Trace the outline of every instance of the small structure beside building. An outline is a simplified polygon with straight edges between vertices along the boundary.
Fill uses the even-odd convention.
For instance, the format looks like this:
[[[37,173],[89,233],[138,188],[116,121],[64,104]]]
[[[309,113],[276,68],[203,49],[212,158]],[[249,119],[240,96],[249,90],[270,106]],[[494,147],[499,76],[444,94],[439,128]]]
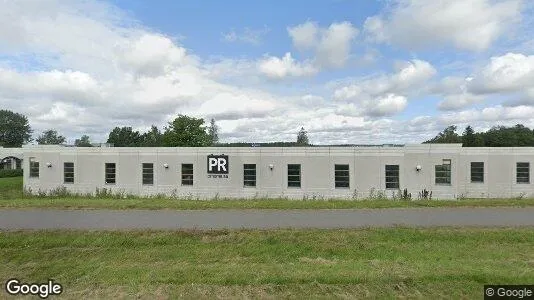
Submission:
[[[22,164],[23,158],[23,152],[21,148],[4,148],[0,146],[0,170],[9,170],[22,169],[23,163]]]

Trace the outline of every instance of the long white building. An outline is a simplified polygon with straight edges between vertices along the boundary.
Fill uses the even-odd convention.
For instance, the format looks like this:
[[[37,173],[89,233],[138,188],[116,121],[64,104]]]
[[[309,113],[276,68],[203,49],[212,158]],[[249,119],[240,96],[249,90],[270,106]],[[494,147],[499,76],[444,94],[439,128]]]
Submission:
[[[406,188],[416,199],[421,190],[425,189],[432,193],[434,199],[469,198],[534,197],[534,186],[531,181],[530,169],[534,161],[534,148],[528,147],[496,148],[464,148],[459,144],[414,144],[394,147],[383,146],[355,147],[268,147],[248,148],[244,147],[168,148],[83,148],[52,146],[33,146],[23,148],[24,187],[34,193],[65,187],[73,193],[95,193],[96,189],[105,188],[113,192],[146,196],[160,194],[197,199],[224,198],[283,197],[298,199],[310,198],[323,199],[333,198],[360,199],[382,192],[391,197],[392,193]]]

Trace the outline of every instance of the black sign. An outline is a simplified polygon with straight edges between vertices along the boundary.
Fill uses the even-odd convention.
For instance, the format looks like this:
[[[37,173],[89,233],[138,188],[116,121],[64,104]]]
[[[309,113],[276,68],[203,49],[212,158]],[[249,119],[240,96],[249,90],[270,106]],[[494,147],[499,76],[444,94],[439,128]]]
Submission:
[[[229,164],[228,155],[208,155],[207,158],[207,173],[210,174],[228,174],[229,172]]]

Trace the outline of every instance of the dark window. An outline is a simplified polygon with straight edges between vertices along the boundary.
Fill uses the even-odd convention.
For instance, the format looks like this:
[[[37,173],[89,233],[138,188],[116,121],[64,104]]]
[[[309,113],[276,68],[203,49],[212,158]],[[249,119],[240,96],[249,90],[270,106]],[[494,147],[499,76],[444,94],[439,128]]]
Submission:
[[[153,185],[154,181],[154,176],[153,163],[142,163],[142,181],[143,185]]]
[[[64,183],[74,183],[74,163],[72,162],[64,162]]]
[[[244,164],[244,186],[247,187],[255,187],[256,185],[256,164]]]
[[[400,183],[399,172],[400,168],[399,165],[385,165],[385,175],[386,189],[399,189],[400,187]]]
[[[335,188],[349,188],[350,177],[349,176],[349,165],[345,165],[335,164]]]
[[[193,185],[193,164],[182,164],[181,170],[182,172],[182,185]]]
[[[299,164],[288,164],[288,187],[301,187],[301,165]]]
[[[108,184],[115,184],[116,182],[116,164],[114,163],[105,163],[105,183]]]
[[[516,182],[519,183],[530,183],[530,163],[528,162],[517,162],[516,165]]]
[[[484,181],[484,162],[471,162],[471,182],[476,182],[483,183]]]
[[[451,160],[449,159],[444,159],[442,164],[440,165],[435,165],[435,184],[451,185]]]
[[[30,167],[29,177],[35,178],[39,178],[39,161],[34,157],[30,157],[29,160],[29,169]]]

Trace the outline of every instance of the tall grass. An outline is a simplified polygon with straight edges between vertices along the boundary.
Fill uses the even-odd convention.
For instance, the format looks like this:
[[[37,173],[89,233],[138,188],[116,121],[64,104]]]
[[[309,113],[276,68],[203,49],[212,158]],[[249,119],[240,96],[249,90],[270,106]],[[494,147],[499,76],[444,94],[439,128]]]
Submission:
[[[534,282],[534,229],[420,229],[394,228],[388,229],[345,230],[302,230],[175,232],[163,231],[113,232],[48,231],[26,232],[4,232],[0,234],[0,278],[16,277],[31,282],[45,281],[50,278],[63,284],[66,298],[276,298],[363,298],[411,298],[472,299],[481,298],[484,284],[515,284]]]

